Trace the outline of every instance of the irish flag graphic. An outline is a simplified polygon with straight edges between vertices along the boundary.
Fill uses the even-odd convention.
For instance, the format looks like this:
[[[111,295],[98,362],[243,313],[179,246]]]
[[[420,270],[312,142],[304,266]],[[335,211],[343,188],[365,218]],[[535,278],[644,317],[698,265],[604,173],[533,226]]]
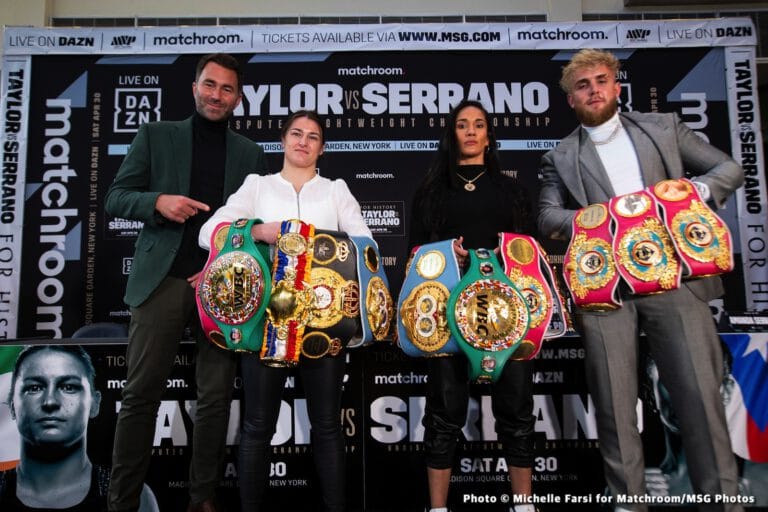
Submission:
[[[0,346],[0,471],[6,470],[14,467],[18,463],[20,440],[15,421],[11,418],[10,411],[8,404],[12,370],[17,357],[23,346]]]

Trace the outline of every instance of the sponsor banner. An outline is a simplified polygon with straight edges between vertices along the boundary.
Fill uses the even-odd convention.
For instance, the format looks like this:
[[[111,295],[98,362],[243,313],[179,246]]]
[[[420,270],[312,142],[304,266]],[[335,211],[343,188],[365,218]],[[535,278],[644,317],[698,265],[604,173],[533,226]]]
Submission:
[[[766,244],[766,229],[768,225],[768,204],[766,198],[766,178],[764,162],[763,145],[760,123],[760,113],[757,90],[757,79],[754,48],[728,48],[725,52],[728,89],[729,93],[729,123],[731,135],[732,153],[736,161],[740,163],[745,173],[745,185],[737,192],[739,225],[741,229],[740,237],[746,301],[746,308],[752,310],[760,310],[768,308],[768,248]]]
[[[46,28],[6,27],[4,33],[4,52],[9,55],[48,54],[69,54],[202,53],[213,50],[235,53],[258,53],[413,50],[491,50],[526,49],[573,49],[587,47],[616,48],[622,47],[715,46],[729,46],[756,45],[757,34],[750,18],[727,18],[702,20],[555,23],[480,24],[476,23],[448,24],[300,25],[285,25],[106,28]]]
[[[31,59],[27,57],[13,57],[4,59],[2,69],[2,93],[0,111],[0,139],[2,143],[2,199],[0,203],[0,340],[17,337],[19,306],[22,294],[21,279],[22,229],[24,225],[24,202],[27,171],[27,158],[31,72]]]

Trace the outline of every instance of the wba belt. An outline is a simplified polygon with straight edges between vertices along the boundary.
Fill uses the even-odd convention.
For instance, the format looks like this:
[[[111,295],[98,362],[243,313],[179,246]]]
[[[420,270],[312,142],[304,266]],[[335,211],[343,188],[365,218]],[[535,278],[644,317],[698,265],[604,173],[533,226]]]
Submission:
[[[560,322],[557,328],[549,328],[555,311],[563,312],[562,301],[557,290],[552,270],[547,261],[545,252],[533,237],[512,233],[500,233],[500,252],[504,266],[504,272],[521,293],[528,307],[530,318],[530,327],[521,343],[510,357],[514,360],[528,360],[534,358],[540,350],[544,338],[551,338],[561,336],[565,333],[565,322]]]
[[[310,358],[320,358],[327,354],[334,356],[340,352],[344,344],[360,330],[360,290],[356,273],[356,252],[352,243],[345,233],[328,231],[316,230],[313,245],[314,249],[309,280],[315,296],[315,302],[312,317],[305,329],[301,345],[301,354]]]
[[[261,349],[264,315],[271,287],[268,269],[268,245],[254,242],[251,235],[251,227],[262,220],[240,219],[230,224],[222,223],[215,228],[211,237],[209,258],[197,284],[196,303],[203,330],[210,341],[222,348],[238,351],[257,351]]]
[[[731,271],[734,266],[731,235],[726,225],[703,201],[693,183],[683,178],[676,180],[665,180],[648,189],[654,196],[660,205],[665,226],[670,234],[678,255],[683,265],[683,278],[691,278],[719,274]]]
[[[446,313],[446,308],[450,292],[459,282],[460,278],[458,265],[453,248],[453,239],[419,246],[406,267],[406,274],[398,299],[397,341],[401,349],[410,356],[436,356],[459,353],[460,349],[450,330]]]
[[[609,209],[615,224],[615,231],[613,241],[613,250],[616,257],[617,269],[634,294],[648,294],[671,290],[679,287],[682,268],[667,230],[658,215],[657,205],[653,196],[645,190],[612,198],[609,202]]]
[[[357,264],[357,274],[360,285],[360,297],[363,303],[359,309],[360,317],[361,333],[350,340],[348,346],[351,348],[368,345],[374,341],[382,341],[388,336],[394,316],[394,305],[388,286],[388,280],[381,264],[381,258],[377,246],[373,240],[367,237],[354,236],[350,237],[355,249]]]
[[[612,310],[621,306],[621,300],[618,294],[618,285],[620,277],[614,260],[608,208],[603,204],[593,204],[578,211],[573,220],[571,240],[565,254],[563,272],[566,285],[576,305],[581,308],[596,311]]]
[[[471,379],[481,381],[496,381],[500,375],[507,360],[516,350],[523,340],[529,328],[530,316],[528,306],[523,296],[501,270],[493,252],[486,249],[470,250],[470,265],[468,271],[450,294],[447,305],[449,329],[469,360]]]

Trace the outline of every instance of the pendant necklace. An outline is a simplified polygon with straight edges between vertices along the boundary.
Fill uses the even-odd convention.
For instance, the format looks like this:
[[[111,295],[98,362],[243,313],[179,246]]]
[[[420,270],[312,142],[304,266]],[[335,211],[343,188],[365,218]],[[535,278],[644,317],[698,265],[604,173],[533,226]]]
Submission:
[[[482,171],[476,176],[470,180],[469,180],[457,172],[456,174],[459,178],[465,182],[463,187],[466,191],[471,192],[476,189],[474,182],[478,180],[486,171]]]

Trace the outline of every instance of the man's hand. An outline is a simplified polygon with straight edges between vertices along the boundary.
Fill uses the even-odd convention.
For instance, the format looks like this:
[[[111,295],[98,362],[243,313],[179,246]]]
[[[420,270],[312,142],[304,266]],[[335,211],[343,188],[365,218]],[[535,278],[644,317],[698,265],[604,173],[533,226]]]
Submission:
[[[466,264],[467,257],[469,253],[468,250],[464,249],[462,245],[463,241],[463,236],[461,236],[453,241],[453,249],[457,259],[459,267],[464,267]]]
[[[165,218],[171,221],[179,223],[184,223],[191,217],[195,215],[201,210],[206,212],[210,210],[209,206],[203,203],[182,195],[160,194],[156,200],[155,209]]]
[[[197,284],[198,281],[201,276],[203,271],[201,269],[201,271],[187,278],[187,282],[189,283],[192,288],[196,288]]]

